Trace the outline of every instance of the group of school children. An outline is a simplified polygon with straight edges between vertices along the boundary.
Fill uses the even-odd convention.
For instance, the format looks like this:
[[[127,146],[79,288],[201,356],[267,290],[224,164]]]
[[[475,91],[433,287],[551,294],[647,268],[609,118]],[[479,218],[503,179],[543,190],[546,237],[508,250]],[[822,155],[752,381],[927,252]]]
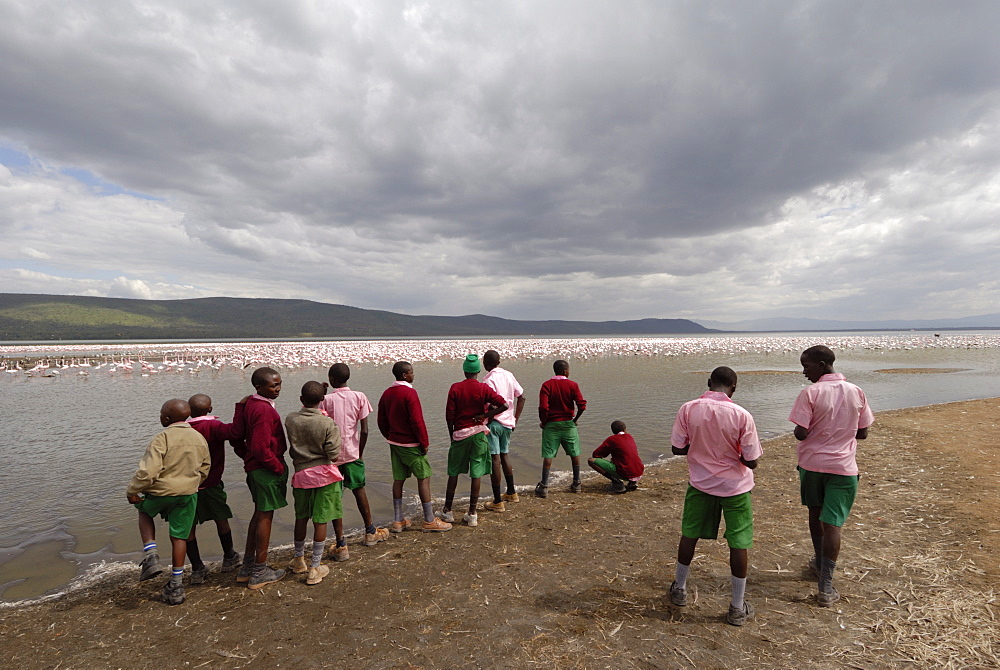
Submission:
[[[375,527],[365,490],[364,455],[372,406],[364,394],[349,389],[350,368],[341,362],[330,367],[328,384],[310,381],[301,388],[301,408],[282,419],[273,405],[281,390],[280,373],[269,367],[258,368],[250,378],[256,392],[237,402],[232,423],[225,424],[212,414],[212,400],[204,394],[164,402],[159,420],[166,429],[152,439],[127,490],[127,500],[137,507],[144,557],[140,565],[140,582],[161,574],[153,517],[160,515],[169,523],[173,571],[161,594],[169,605],[185,602],[183,579],[185,556],[191,561],[190,584],[204,583],[208,571],[199,553],[195,530],[200,523],[214,520],[223,550],[222,572],[237,571],[235,580],[255,590],[280,580],[289,572],[304,575],[306,585],[318,585],[330,571],[323,563],[328,523],[333,523],[335,540],[326,556],[335,562],[349,559],[342,518],[342,489],[352,491],[365,527],[361,545],[371,547],[406,529],[447,533],[456,521],[452,509],[459,475],[467,474],[471,481],[468,511],[460,519],[465,526],[477,527],[481,477],[489,475],[493,497],[482,508],[497,513],[520,501],[508,456],[510,440],[524,406],[523,390],[513,375],[499,366],[500,354],[490,349],[482,358],[470,353],[463,362],[464,380],[451,385],[445,406],[450,441],[445,502],[437,516],[433,511],[430,490],[429,440],[411,365],[401,360],[391,368],[395,380],[378,401],[377,427],[389,446],[392,474],[393,520],[388,528]],[[687,456],[690,478],[685,498],[675,575],[667,596],[677,608],[688,605],[688,574],[698,539],[715,539],[724,516],[732,577],[732,598],[725,621],[741,627],[755,612],[744,596],[753,530],[752,506],[753,470],[763,454],[751,414],[731,401],[738,375],[728,367],[713,370],[706,393],[680,407],[671,434],[672,454]],[[853,504],[859,478],[854,451],[874,419],[863,392],[833,370],[834,353],[825,346],[808,348],[800,357],[804,375],[813,383],[799,394],[790,416],[799,445],[799,470],[802,504],[808,507],[814,555],[808,563],[818,579],[817,604],[828,607],[841,598],[831,582],[840,548],[841,528]],[[581,491],[580,441],[576,425],[588,405],[576,383],[569,379],[569,363],[559,359],[539,392],[538,416],[542,434],[542,474],[533,494],[547,498],[551,465],[560,448],[571,458],[573,476],[569,492]],[[610,481],[609,491],[619,494],[637,490],[644,467],[624,422],[615,420],[611,435],[593,453],[587,465]],[[244,557],[235,551],[229,520],[232,516],[222,480],[227,440],[242,459],[254,510],[248,526]],[[292,457],[291,479],[295,517],[293,557],[284,570],[267,565],[273,512],[287,505],[286,450]],[[419,526],[404,516],[403,485],[413,475],[424,516]],[[305,543],[309,522],[313,524],[311,552],[306,556]]]

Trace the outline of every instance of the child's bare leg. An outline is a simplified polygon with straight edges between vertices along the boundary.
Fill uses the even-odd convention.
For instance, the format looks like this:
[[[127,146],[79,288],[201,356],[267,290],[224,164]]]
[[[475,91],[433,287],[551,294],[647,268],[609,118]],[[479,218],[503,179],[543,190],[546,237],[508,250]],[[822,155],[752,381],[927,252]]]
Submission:
[[[808,507],[809,517],[809,527],[811,540],[813,545],[817,568],[820,564],[823,556],[823,536],[824,538],[823,524],[819,518],[822,508],[820,507]]]
[[[308,518],[295,519],[294,530],[294,538],[295,542],[304,542],[308,526],[309,520]]]
[[[603,469],[596,465],[594,458],[588,458],[587,462],[589,467],[593,470],[606,478],[610,479],[608,473]]]
[[[492,464],[491,481],[493,496],[493,500],[494,504],[499,504],[501,501],[501,484],[502,454],[492,455]]]
[[[359,512],[361,515],[367,532],[374,527],[373,520],[371,515],[370,506],[364,486],[353,490],[353,492]],[[342,535],[338,535],[339,539]]]
[[[470,496],[469,511],[469,515],[477,515],[477,510],[478,500],[481,488],[481,477],[472,478]]]
[[[175,575],[178,569],[183,570],[187,548],[187,542],[186,538],[179,538],[171,537],[172,555],[172,561]]]
[[[692,538],[681,536],[678,548],[677,560],[675,568],[675,581],[676,588],[682,591],[685,589],[690,567],[698,540],[698,538]]]
[[[327,538],[327,524],[323,523],[314,523],[314,530],[313,539],[314,543],[324,544]],[[339,522],[342,529],[342,519],[337,519],[333,521],[335,525]],[[342,530],[341,531],[341,537],[342,535]]]
[[[343,519],[341,518],[339,519],[334,519],[332,523],[337,544],[339,546],[344,542]],[[325,542],[326,532],[324,527],[323,538]]]
[[[458,477],[456,476],[449,476],[447,482],[445,503],[442,511],[447,512],[451,511],[455,493],[456,492]]]
[[[217,533],[224,553],[224,557],[229,558],[235,554],[230,523],[227,519],[215,520],[217,529]]]
[[[548,487],[548,481],[553,460],[552,458],[543,458],[541,480],[540,484],[544,487]]]
[[[842,537],[842,528],[821,522],[823,530],[823,558],[836,562],[839,557]]]
[[[430,523],[434,521],[434,516],[432,507],[430,485],[430,479],[428,477],[423,479],[418,479],[418,494],[421,501],[424,515],[424,519],[426,523]]]
[[[266,564],[268,554],[269,542],[273,517],[273,511],[255,511],[254,516],[257,517],[257,523],[255,535],[256,542],[255,551],[255,564]]]
[[[252,564],[256,556],[256,538],[259,521],[259,512],[255,511],[252,516],[248,525],[244,559],[244,564]]]
[[[151,542],[155,542],[155,526],[153,518],[141,511],[138,511],[138,524],[141,540],[145,545]]]

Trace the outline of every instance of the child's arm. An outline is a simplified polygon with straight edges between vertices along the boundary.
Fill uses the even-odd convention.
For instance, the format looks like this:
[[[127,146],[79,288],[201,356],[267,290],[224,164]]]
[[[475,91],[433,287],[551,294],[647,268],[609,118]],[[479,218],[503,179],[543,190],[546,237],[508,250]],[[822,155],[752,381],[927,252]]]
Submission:
[[[422,408],[418,395],[414,392],[410,398],[409,414],[411,422],[411,428],[418,441],[423,454],[427,454],[429,447],[429,439],[423,415]]]
[[[272,443],[275,439],[276,430],[283,430],[280,418],[276,411],[267,412],[257,411],[247,411],[246,441],[247,454],[255,459],[268,470],[278,475],[285,473],[285,464],[272,450]],[[271,409],[268,405],[267,409]]]
[[[161,432],[153,438],[140,462],[128,487],[126,493],[128,501],[133,504],[141,499],[140,494],[151,486],[158,478],[163,468],[163,457],[165,453],[167,444],[165,435]]]
[[[359,459],[363,459],[363,455],[369,433],[368,420],[367,416],[360,419],[358,432],[359,454]]]
[[[323,447],[325,452],[331,463],[336,461],[339,457],[342,445],[342,441],[339,429],[334,421],[330,419],[328,426],[326,438]]]
[[[574,402],[577,409],[576,414],[573,419],[573,423],[578,423],[579,419],[586,409],[587,405],[587,401],[583,397],[578,386],[574,390]]]

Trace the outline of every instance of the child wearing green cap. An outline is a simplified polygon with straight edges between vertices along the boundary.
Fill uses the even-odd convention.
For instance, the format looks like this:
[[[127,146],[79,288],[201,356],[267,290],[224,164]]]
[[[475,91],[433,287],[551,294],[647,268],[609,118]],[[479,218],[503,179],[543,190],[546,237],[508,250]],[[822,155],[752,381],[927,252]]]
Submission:
[[[476,354],[468,354],[462,364],[466,380],[453,384],[449,389],[446,405],[446,420],[451,440],[448,461],[448,479],[445,502],[441,518],[450,524],[454,520],[451,510],[459,474],[469,474],[471,481],[469,512],[463,516],[463,523],[471,527],[478,526],[477,508],[481,477],[492,472],[487,434],[489,421],[509,407],[503,398],[487,385],[477,380],[482,367]]]

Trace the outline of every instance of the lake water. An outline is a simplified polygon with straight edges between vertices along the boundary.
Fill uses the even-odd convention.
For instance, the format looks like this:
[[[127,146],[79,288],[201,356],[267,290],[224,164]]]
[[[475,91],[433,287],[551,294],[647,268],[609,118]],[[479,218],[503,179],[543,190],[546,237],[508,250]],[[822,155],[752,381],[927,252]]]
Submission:
[[[87,368],[84,376],[66,357],[59,375],[10,371],[0,376],[5,447],[0,453],[3,504],[0,508],[0,596],[7,604],[58,592],[110,571],[125,570],[142,553],[133,508],[125,502],[124,489],[150,438],[159,431],[158,412],[164,399],[206,393],[213,397],[216,415],[229,422],[235,401],[253,391],[249,380],[253,367],[274,360],[283,377],[283,392],[276,405],[282,416],[298,408],[299,389],[306,380],[325,380],[330,357],[352,361],[351,388],[366,393],[374,406],[392,379],[387,362],[397,358],[412,359],[431,439],[432,489],[436,498],[444,495],[447,446],[444,406],[448,386],[462,378],[460,363],[450,357],[493,346],[506,356],[502,365],[514,373],[525,389],[526,407],[512,443],[512,459],[518,486],[532,487],[538,479],[540,430],[536,418],[537,391],[557,357],[567,358],[589,404],[579,427],[585,455],[607,437],[612,420],[625,420],[646,464],[667,457],[672,420],[680,404],[703,393],[710,369],[725,364],[741,373],[735,400],[753,413],[762,439],[788,432],[787,414],[797,393],[808,382],[799,374],[798,353],[812,343],[831,342],[838,354],[837,370],[864,388],[875,411],[1000,395],[1000,339],[991,333],[905,334],[776,335],[737,337],[431,341],[425,340],[334,343],[320,356],[315,344],[258,345],[231,358],[192,349],[183,365],[177,363],[179,344],[167,354],[144,345],[129,345],[111,352],[97,345],[46,345],[46,349],[0,348],[8,362],[26,356],[89,357],[102,368]],[[389,452],[373,422],[366,458],[369,496],[377,522],[391,521]],[[239,549],[252,508],[239,459],[229,453],[225,478],[235,516],[233,527]],[[276,513],[272,547],[291,542],[292,506]],[[211,523],[199,535],[203,556],[214,561],[222,553]],[[891,374],[877,371],[890,368],[960,369],[940,374]],[[345,527],[361,526],[352,496],[345,497]],[[131,373],[106,361],[125,359],[127,351]],[[406,485],[407,502],[416,502],[414,481]],[[568,470],[569,459],[560,455],[554,467]],[[467,491],[468,479],[461,479],[459,492]],[[166,527],[158,522],[158,535],[166,536]],[[753,374],[764,370],[786,374]],[[146,359],[145,374],[138,358]]]

